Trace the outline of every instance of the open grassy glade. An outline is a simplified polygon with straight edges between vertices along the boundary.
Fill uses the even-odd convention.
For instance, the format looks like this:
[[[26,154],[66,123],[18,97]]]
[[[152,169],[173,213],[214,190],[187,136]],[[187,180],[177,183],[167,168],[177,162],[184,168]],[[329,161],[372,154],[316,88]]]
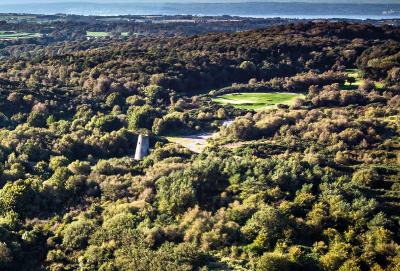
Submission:
[[[235,93],[223,95],[211,100],[220,104],[230,104],[236,108],[240,108],[259,111],[264,109],[276,107],[277,104],[291,105],[294,101],[296,97],[302,98],[306,97],[302,94],[292,93],[284,93],[279,92],[275,93]]]

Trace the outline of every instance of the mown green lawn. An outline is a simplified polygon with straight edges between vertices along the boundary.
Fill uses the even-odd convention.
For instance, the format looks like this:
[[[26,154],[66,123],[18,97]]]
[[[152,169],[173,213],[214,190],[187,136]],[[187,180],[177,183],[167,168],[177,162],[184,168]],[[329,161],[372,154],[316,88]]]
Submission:
[[[291,105],[294,101],[296,97],[304,98],[304,94],[282,93],[232,93],[234,94],[229,94],[212,99],[215,102],[222,104],[226,104],[230,103],[234,107],[252,110],[262,110],[267,108],[274,107],[278,104],[282,104]]]
[[[26,38],[41,37],[42,35],[38,33],[18,33],[14,31],[0,31],[0,39],[9,39]]]
[[[359,76],[359,70],[357,69],[346,69],[345,71],[347,72],[349,77],[352,77],[356,79],[356,82],[351,84],[347,82],[345,83],[344,88],[345,89],[357,89],[360,84],[361,84],[362,80]],[[378,82],[375,82],[376,89],[377,88],[383,88],[383,84]]]
[[[108,33],[106,32],[93,32],[87,31],[87,32],[86,36],[89,37],[104,37],[108,36]]]
[[[87,32],[86,36],[89,37],[102,37],[111,36],[106,32],[93,32],[87,31]],[[121,32],[121,36],[128,36],[129,34],[129,32]]]

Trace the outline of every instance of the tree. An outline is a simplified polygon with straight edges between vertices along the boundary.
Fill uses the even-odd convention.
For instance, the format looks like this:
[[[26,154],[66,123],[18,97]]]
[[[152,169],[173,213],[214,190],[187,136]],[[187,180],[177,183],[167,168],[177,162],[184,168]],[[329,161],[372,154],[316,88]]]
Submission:
[[[63,237],[62,244],[65,248],[72,249],[82,249],[87,245],[90,235],[95,228],[94,221],[82,218],[77,221],[73,222],[66,227],[63,232]]]
[[[8,212],[11,211],[19,212],[30,206],[25,206],[29,200],[29,190],[26,184],[21,180],[14,183],[8,182],[0,191],[0,215],[3,215]]]
[[[367,169],[361,169],[354,173],[352,180],[355,184],[364,187],[370,187],[377,183],[381,179],[379,175],[376,171],[377,170],[369,168]]]
[[[69,161],[66,157],[62,156],[54,156],[50,158],[49,168],[50,167],[54,172],[57,168],[64,167],[68,166],[69,162]]]
[[[281,237],[284,230],[288,225],[285,217],[279,211],[272,207],[267,206],[256,212],[247,222],[245,226],[241,230],[245,237],[249,241],[253,241],[257,236],[261,235],[265,235],[268,241],[265,245],[269,245],[272,247],[273,243],[277,241]]]
[[[10,266],[13,260],[13,258],[12,254],[10,250],[5,243],[0,242],[0,269],[5,270],[7,270]]]
[[[0,129],[4,127],[6,127],[10,125],[11,123],[10,119],[2,113],[0,111]]]
[[[155,118],[158,115],[155,109],[148,105],[144,105],[146,106],[138,107],[134,107],[129,109],[128,111],[129,127],[135,129],[140,128],[144,128],[151,129],[152,126]]]
[[[226,119],[227,115],[226,117],[226,111],[222,108],[220,108],[217,112],[218,118],[221,119]]]
[[[46,127],[47,123],[47,117],[44,113],[36,111],[29,113],[29,115],[27,121],[28,125],[32,127]]]
[[[124,103],[124,99],[120,93],[114,92],[109,95],[106,100],[106,104],[110,107],[112,107],[116,105],[122,106]]]
[[[152,132],[157,135],[162,135],[163,132],[165,128],[165,125],[163,119],[159,118],[156,118],[154,121],[152,128]]]
[[[11,92],[13,93],[10,93],[7,99],[9,101],[15,103],[19,103],[21,100],[21,98],[19,94],[15,92]]]
[[[91,170],[90,164],[91,163],[87,162],[76,160],[76,161],[71,163],[68,167],[68,168],[73,174],[78,175],[86,175],[90,174]]]
[[[292,267],[289,256],[288,254],[285,254],[278,252],[267,253],[269,252],[265,253],[264,253],[257,263],[257,270],[264,271],[289,271],[293,270]]]
[[[141,106],[145,104],[145,101],[142,96],[136,95],[132,95],[134,96],[130,96],[126,99],[126,103],[130,105],[139,106]]]
[[[350,86],[354,83],[356,82],[356,78],[353,77],[349,77],[348,76],[347,81],[350,85]]]
[[[144,90],[145,95],[151,100],[149,101],[155,101],[161,97],[163,93],[163,88],[160,86],[152,84],[153,85],[146,86]]]
[[[107,132],[109,132],[120,129],[121,127],[121,122],[117,116],[110,115],[106,115],[106,116],[98,118],[96,121],[95,126],[101,130]]]
[[[182,171],[179,171],[172,174],[168,177],[164,177],[160,178],[157,182],[158,195],[159,199],[159,210],[162,212],[166,212],[171,215],[174,216],[185,211],[189,207],[193,207],[196,201],[194,188],[192,182],[182,175]]]
[[[245,61],[241,63],[240,68],[246,71],[250,74],[254,73],[255,72],[257,68],[255,64],[253,62],[249,61]]]

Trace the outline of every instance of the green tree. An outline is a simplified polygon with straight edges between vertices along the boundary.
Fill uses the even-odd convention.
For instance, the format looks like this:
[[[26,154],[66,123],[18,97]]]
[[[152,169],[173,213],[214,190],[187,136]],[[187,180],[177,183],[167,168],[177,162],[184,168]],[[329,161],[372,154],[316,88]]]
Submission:
[[[217,112],[218,118],[220,119],[224,119],[228,116],[226,116],[226,111],[222,108],[220,108]]]
[[[29,114],[27,121],[28,125],[32,127],[46,127],[47,123],[47,118],[45,114],[41,112],[35,111]]]
[[[73,174],[78,175],[86,175],[90,174],[91,170],[90,164],[91,163],[87,162],[76,160],[76,161],[71,163],[68,167],[68,168]]]
[[[278,252],[267,252],[262,255],[262,256],[257,263],[257,270],[264,271],[289,271],[294,270],[292,265],[288,254],[286,254]]]
[[[116,105],[123,106],[124,102],[124,98],[123,97],[120,93],[114,92],[109,95],[106,100],[106,104],[110,107],[112,107]]]
[[[103,131],[108,132],[109,132],[120,129],[121,127],[121,122],[117,116],[107,115],[106,116],[98,118],[95,124],[96,127]]]
[[[196,201],[194,188],[192,182],[182,175],[182,171],[178,171],[173,173],[169,176],[160,178],[157,182],[158,193],[159,201],[159,210],[162,212],[166,212],[171,215],[174,216],[185,211],[189,207],[193,207]]]
[[[153,101],[153,102],[158,99],[162,96],[164,89],[160,86],[152,84],[153,85],[146,86],[144,90],[145,95],[151,100],[149,101]]]
[[[18,212],[22,210],[23,208],[28,206],[24,206],[25,202],[27,189],[26,185],[22,182],[15,182],[14,184],[10,182],[8,182],[0,191],[0,215],[2,215],[8,212],[9,211],[14,211]]]
[[[257,68],[255,64],[253,62],[249,61],[245,61],[241,63],[240,68],[244,70],[250,74],[254,73],[255,72]]]
[[[81,249],[85,247],[88,243],[89,238],[91,234],[95,228],[95,223],[91,220],[86,219],[82,218],[77,221],[73,222],[66,227],[63,232],[63,237],[62,244],[65,248],[72,249]]]
[[[375,169],[367,168],[369,169],[361,169],[354,173],[352,180],[355,184],[364,187],[370,187],[377,183],[381,179]]]
[[[69,165],[69,161],[66,157],[62,156],[52,156],[50,159],[49,168],[53,170],[54,172],[57,168],[64,167],[65,167]]]
[[[5,243],[0,242],[0,269],[3,270],[8,270],[13,260],[13,256],[10,250]]]
[[[153,124],[154,120],[157,116],[158,115],[155,109],[148,105],[144,105],[146,106],[138,107],[134,107],[130,109],[129,108],[128,114],[129,124],[129,128],[134,129],[140,128],[144,128],[151,129]]]

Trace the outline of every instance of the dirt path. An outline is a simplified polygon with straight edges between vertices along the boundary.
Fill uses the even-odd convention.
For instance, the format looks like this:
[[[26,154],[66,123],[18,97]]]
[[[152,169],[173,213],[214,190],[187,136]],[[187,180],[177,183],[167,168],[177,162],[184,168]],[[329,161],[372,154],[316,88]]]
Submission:
[[[177,138],[175,137],[167,137],[168,141],[172,143],[178,144],[187,148],[197,153],[201,153],[206,146],[208,146],[206,142],[208,138],[215,137],[219,134],[217,133],[209,133],[203,132],[198,134],[189,136],[185,136]],[[234,121],[234,119],[228,119],[224,121],[223,121],[222,125],[227,125],[227,126],[231,125]]]
[[[200,153],[207,145],[206,140],[209,138],[214,137],[218,134],[216,133],[202,133],[190,136],[182,137],[176,140],[173,140],[170,142],[181,145],[193,151],[193,152]]]

